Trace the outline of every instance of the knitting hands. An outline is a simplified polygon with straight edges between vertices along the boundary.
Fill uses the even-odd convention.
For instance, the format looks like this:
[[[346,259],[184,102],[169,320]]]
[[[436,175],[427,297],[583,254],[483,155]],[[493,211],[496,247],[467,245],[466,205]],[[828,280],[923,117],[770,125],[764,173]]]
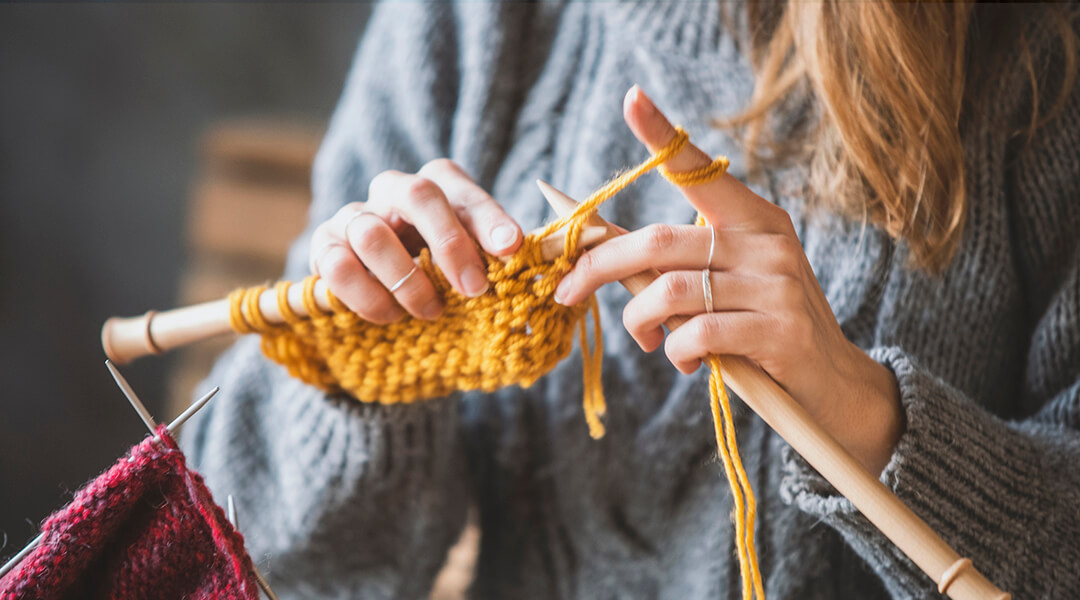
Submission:
[[[684,373],[694,372],[708,354],[742,355],[756,362],[874,474],[885,468],[904,426],[895,375],[846,339],[812,271],[786,211],[760,197],[728,174],[716,181],[682,189],[683,194],[716,230],[716,245],[710,271],[714,312],[706,313],[702,276],[712,239],[708,227],[653,225],[612,239],[584,253],[556,290],[556,301],[569,305],[582,301],[602,285],[653,268],[663,274],[628,303],[623,314],[624,325],[643,350],[652,352],[664,342],[663,322],[676,314],[693,317],[666,337],[665,352],[673,364]],[[626,96],[623,115],[635,136],[653,152],[665,146],[675,134],[673,126],[636,85]],[[688,171],[710,163],[710,158],[691,144],[666,165],[672,172]]]
[[[524,239],[519,225],[505,213],[499,204],[467,175],[461,167],[446,158],[428,162],[416,175],[386,170],[371,180],[367,202],[354,202],[343,207],[330,219],[318,226],[312,234],[309,264],[311,271],[324,279],[331,291],[351,310],[370,322],[383,324],[398,320],[407,311],[416,318],[434,319],[441,313],[442,303],[429,278],[415,267],[413,257],[425,244],[454,288],[466,296],[475,297],[485,292],[488,285],[485,266],[480,257],[474,239],[490,254],[500,256],[512,254]]]

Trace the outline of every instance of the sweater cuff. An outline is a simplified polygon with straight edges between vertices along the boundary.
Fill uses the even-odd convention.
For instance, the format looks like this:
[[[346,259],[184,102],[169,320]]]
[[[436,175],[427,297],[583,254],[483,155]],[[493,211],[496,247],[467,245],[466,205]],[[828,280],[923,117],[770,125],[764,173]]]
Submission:
[[[1029,528],[1031,514],[1051,514],[1053,502],[1039,494],[1039,454],[1031,440],[924,370],[902,350],[893,347],[872,349],[869,356],[895,372],[908,425],[879,479],[961,555],[972,559],[974,566],[995,583],[1017,581],[1017,566],[1028,562],[1016,554],[1035,552],[1041,545],[1034,538],[1040,535]],[[895,547],[854,506],[788,446],[783,457],[785,473],[780,492],[785,501],[833,526],[878,575],[895,597],[937,597],[936,584]]]

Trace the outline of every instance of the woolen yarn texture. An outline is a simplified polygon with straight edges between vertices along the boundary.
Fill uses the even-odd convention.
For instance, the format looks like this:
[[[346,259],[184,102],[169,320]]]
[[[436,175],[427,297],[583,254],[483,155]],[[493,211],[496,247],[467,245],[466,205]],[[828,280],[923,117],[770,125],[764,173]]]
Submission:
[[[220,361],[210,379],[224,392],[184,433],[185,448],[215,494],[233,494],[253,516],[244,529],[253,558],[273,560],[273,588],[284,599],[425,599],[472,508],[482,531],[472,598],[727,600],[741,596],[730,492],[716,453],[705,369],[684,377],[661,352],[643,353],[621,325],[629,293],[613,284],[597,292],[604,333],[603,387],[607,403],[604,439],[592,440],[581,417],[582,367],[580,349],[527,389],[512,386],[490,393],[455,394],[409,405],[369,405],[304,384],[262,356],[255,335],[242,340]],[[1013,134],[1030,120],[1031,88],[1018,51],[963,122],[968,220],[955,260],[940,277],[910,268],[910,248],[876,228],[810,211],[801,193],[807,175],[802,164],[750,181],[756,193],[788,210],[811,266],[845,335],[896,374],[907,427],[880,479],[964,557],[1016,599],[1080,599],[1080,171],[1080,91],[1074,90],[1056,119],[1027,143]],[[539,178],[580,199],[648,154],[622,121],[622,95],[636,82],[707,154],[728,156],[731,176],[749,182],[742,145],[710,122],[747,106],[755,76],[740,40],[731,35],[721,1],[670,2],[391,2],[376,6],[314,168],[311,223],[292,250],[284,278],[305,277],[311,231],[347,203],[366,200],[371,178],[387,169],[413,173],[433,158],[451,158],[489,192],[527,232],[555,218],[534,184]],[[936,584],[904,556],[746,407],[736,401],[734,421],[741,455],[758,502],[756,542],[769,600],[937,598]],[[645,177],[603,206],[601,216],[631,230],[657,223],[692,225],[696,211],[661,177]],[[1047,82],[1059,81],[1064,55],[1033,4],[1025,33]]]
[[[200,475],[187,468],[184,455],[162,425],[107,471],[79,490],[69,504],[49,517],[42,526],[43,542],[0,581],[0,600],[173,600],[192,599],[259,600],[252,562],[244,549],[243,537],[228,523],[221,508],[214,502]]]

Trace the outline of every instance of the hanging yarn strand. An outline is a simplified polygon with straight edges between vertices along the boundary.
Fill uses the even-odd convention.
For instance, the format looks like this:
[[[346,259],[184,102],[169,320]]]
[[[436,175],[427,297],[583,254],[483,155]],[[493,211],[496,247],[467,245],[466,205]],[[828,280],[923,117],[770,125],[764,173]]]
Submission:
[[[756,515],[756,502],[737,448],[729,398],[722,377],[719,357],[710,355],[706,360],[710,370],[709,380],[710,408],[713,416],[717,447],[732,493],[735,505],[734,516],[736,545],[739,558],[744,600],[749,600],[754,597],[765,599],[754,540],[754,526]]]
[[[755,544],[756,501],[738,451],[729,396],[723,378],[721,361],[717,355],[709,355],[704,361],[710,371],[709,379],[710,407],[713,416],[717,447],[735,502],[734,522],[737,551],[739,555],[744,600],[749,600],[754,596],[765,599]],[[705,183],[711,180],[710,165],[693,171],[673,173],[661,167],[661,173],[671,182],[683,187]],[[700,212],[695,222],[699,226],[710,226]]]

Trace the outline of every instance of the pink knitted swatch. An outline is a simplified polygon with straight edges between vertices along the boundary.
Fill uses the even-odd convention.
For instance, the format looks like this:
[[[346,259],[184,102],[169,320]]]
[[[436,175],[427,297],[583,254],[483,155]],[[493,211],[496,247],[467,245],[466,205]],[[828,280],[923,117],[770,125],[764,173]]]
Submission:
[[[183,454],[162,425],[158,430],[158,438],[148,437],[115,465],[79,491],[70,503],[47,519],[42,528],[43,542],[0,582],[0,600],[120,600],[209,598],[259,600],[252,562],[244,549],[243,537],[230,526],[221,508],[215,504],[200,475],[188,469]]]

